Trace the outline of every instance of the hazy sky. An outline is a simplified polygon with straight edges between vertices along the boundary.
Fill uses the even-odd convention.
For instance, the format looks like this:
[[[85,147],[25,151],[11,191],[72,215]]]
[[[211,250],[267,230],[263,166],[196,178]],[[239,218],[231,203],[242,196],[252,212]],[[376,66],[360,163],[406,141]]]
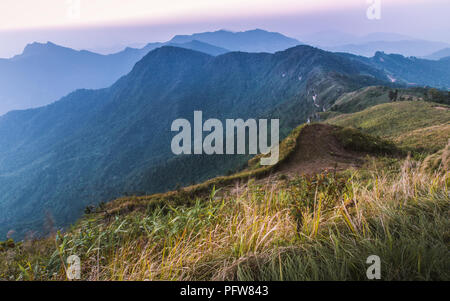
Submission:
[[[0,57],[8,57],[21,52],[26,44],[35,41],[43,42],[50,41],[77,49],[114,50],[126,45],[156,41],[166,41],[174,35],[216,30],[223,28],[236,31],[260,28],[272,31],[277,31],[296,38],[319,31],[336,30],[361,35],[373,32],[389,32],[400,33],[419,38],[450,42],[449,0],[245,0],[62,0],[0,0]],[[380,5],[380,18],[371,20],[367,16],[367,8],[379,1]]]

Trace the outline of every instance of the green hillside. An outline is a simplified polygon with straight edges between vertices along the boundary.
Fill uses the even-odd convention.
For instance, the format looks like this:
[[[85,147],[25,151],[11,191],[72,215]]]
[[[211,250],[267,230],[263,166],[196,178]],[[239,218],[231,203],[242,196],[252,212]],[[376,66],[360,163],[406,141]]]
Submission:
[[[393,91],[388,87],[367,87],[359,90],[347,93],[338,98],[334,104],[329,110],[338,112],[347,113],[351,113],[361,111],[369,107],[379,104],[386,103],[391,101],[389,97],[389,91]]]
[[[450,107],[446,105],[428,102],[418,101],[402,101],[377,105],[356,113],[339,115],[326,120],[327,123],[343,126],[352,127],[359,129],[366,133],[377,136],[393,140],[401,146],[420,151],[433,152],[443,148],[447,143],[450,136]]]
[[[91,210],[68,231],[55,233],[44,239],[15,243],[11,240],[0,244],[0,280],[66,280],[65,259],[75,253],[82,259],[82,280],[366,280],[366,259],[369,254],[376,254],[383,258],[383,280],[449,280],[446,238],[441,235],[449,228],[448,176],[442,166],[434,167],[436,161],[448,162],[448,148],[422,162],[388,156],[390,145],[379,140],[352,130],[321,124],[298,127],[282,145],[283,158],[292,158],[287,161],[289,167],[298,164],[309,166],[308,160],[291,160],[303,154],[298,152],[314,143],[322,152],[313,151],[308,156],[324,159],[331,143],[338,143],[347,153],[338,156],[349,158],[359,152],[357,148],[364,144],[365,164],[358,169],[350,169],[337,172],[331,168],[316,174],[301,175],[289,174],[286,169],[274,167],[274,173],[263,179],[233,176],[235,182],[212,181],[201,194],[191,193],[195,186],[153,196],[122,198]],[[322,140],[324,132],[332,134]]]
[[[345,93],[336,100],[330,110],[334,112],[351,113],[357,112],[379,104],[400,101],[428,101],[450,105],[450,94],[445,91],[441,91],[431,88],[395,88],[384,86],[373,86],[371,87],[366,87],[353,92]]]
[[[446,90],[450,89],[450,60],[441,60],[437,61],[422,59],[415,57],[406,57],[399,54],[385,54],[387,53],[377,51],[374,56],[370,58],[346,53],[341,53],[341,55],[352,60],[359,61],[384,71],[389,77],[392,83],[408,85],[409,86],[429,86]]]

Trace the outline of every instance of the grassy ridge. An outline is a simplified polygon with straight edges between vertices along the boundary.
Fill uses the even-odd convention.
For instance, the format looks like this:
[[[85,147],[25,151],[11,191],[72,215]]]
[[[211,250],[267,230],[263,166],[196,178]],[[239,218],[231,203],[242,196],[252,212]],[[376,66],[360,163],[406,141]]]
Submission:
[[[252,178],[258,178],[266,176],[272,172],[290,156],[296,147],[298,138],[302,130],[306,124],[297,127],[280,143],[279,150],[279,161],[274,165],[270,166],[261,166],[259,162],[263,155],[258,155],[250,160],[246,169],[233,175],[217,177],[209,180],[202,183],[186,187],[180,190],[146,196],[120,198],[107,204],[106,209],[109,215],[124,213],[135,210],[137,208],[147,208],[148,205],[155,207],[167,204],[174,206],[188,204],[195,198],[209,193],[215,187],[222,187],[240,181],[246,181]]]
[[[220,197],[214,189],[206,199],[197,199],[192,206],[166,206],[146,211],[137,211],[122,217],[116,217],[107,222],[94,216],[86,217],[71,231],[40,241],[25,243],[0,253],[0,278],[34,280],[65,279],[65,258],[74,253],[81,257],[83,279],[94,280],[254,280],[360,280],[365,279],[366,258],[373,253],[382,258],[382,279],[387,280],[449,280],[450,263],[448,259],[448,231],[449,225],[448,175],[437,172],[425,172],[420,163],[407,159],[403,162],[396,160],[375,160],[361,171],[296,178],[292,180],[239,186]]]
[[[229,176],[222,176],[211,179],[199,184],[189,186],[179,190],[145,196],[126,197],[118,199],[105,205],[108,216],[116,214],[122,214],[139,209],[144,209],[150,206],[154,207],[161,206],[168,204],[172,206],[191,204],[196,197],[201,197],[209,194],[214,187],[226,187],[234,184],[238,182],[245,182],[251,179],[259,179],[268,176],[273,173],[291,157],[296,150],[301,136],[302,130],[306,127],[315,125],[303,124],[294,129],[280,144],[279,151],[279,159],[275,165],[260,166],[260,159],[266,155],[259,154],[253,157],[248,163],[248,167],[240,172]],[[346,149],[381,155],[392,155],[397,153],[397,149],[394,144],[372,136],[364,134],[359,131],[348,128],[335,127],[332,132],[341,142]]]
[[[441,91],[434,88],[424,88],[420,87],[408,88],[392,88],[384,86],[370,86],[358,90],[343,94],[334,103],[329,112],[338,113],[355,113],[376,105],[398,101],[424,101],[450,105],[450,94],[446,91]]]
[[[325,122],[332,124],[356,128],[361,130],[366,133],[384,138],[391,139],[398,143],[402,147],[430,152],[434,152],[444,147],[447,143],[450,133],[450,107],[445,105],[418,101],[404,101],[378,105],[357,113],[340,115],[329,119]]]
[[[379,104],[388,103],[392,101],[389,94],[395,91],[394,89],[382,86],[371,86],[345,94],[338,98],[330,110],[333,111],[345,113],[354,113]],[[409,100],[413,101],[421,100],[425,100],[426,96],[426,90],[424,91],[417,89],[397,89],[397,94],[396,96],[398,100]]]

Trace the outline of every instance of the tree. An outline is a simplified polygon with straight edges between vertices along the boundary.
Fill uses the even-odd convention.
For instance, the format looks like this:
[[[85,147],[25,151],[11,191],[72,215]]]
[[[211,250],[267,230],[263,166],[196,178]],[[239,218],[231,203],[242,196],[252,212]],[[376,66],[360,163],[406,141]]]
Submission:
[[[398,100],[397,99],[398,94],[398,90],[392,91],[394,90],[390,90],[389,93],[389,98],[391,102],[394,101]]]

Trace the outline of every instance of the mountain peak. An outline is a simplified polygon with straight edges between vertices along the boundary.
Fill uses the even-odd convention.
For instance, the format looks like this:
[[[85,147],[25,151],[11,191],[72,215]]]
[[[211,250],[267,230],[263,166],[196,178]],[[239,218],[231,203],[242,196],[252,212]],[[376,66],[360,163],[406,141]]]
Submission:
[[[283,50],[301,44],[298,40],[288,37],[276,32],[270,32],[259,28],[245,31],[234,32],[223,29],[217,31],[211,32],[195,33],[191,35],[176,35],[169,43],[183,44],[195,40],[232,51],[255,52],[268,52],[272,53]]]
[[[199,65],[212,57],[211,55],[191,49],[168,45],[163,46],[152,50],[140,60],[129,74],[132,77],[147,71],[150,67],[155,73],[157,69],[164,72],[173,68],[181,68],[180,70],[184,68],[183,66]]]
[[[49,41],[48,41],[45,43],[35,42],[27,44],[24,50],[24,52],[27,51],[31,51],[33,50],[45,48],[59,47],[61,47]]]
[[[221,33],[219,32],[229,33],[233,33],[233,31],[226,29],[221,29],[214,32],[218,32]]]
[[[35,42],[26,45],[21,55],[24,56],[35,55],[39,54],[48,53],[48,51],[63,50],[70,50],[75,51],[71,49],[61,46],[60,46],[49,41],[45,43]]]

